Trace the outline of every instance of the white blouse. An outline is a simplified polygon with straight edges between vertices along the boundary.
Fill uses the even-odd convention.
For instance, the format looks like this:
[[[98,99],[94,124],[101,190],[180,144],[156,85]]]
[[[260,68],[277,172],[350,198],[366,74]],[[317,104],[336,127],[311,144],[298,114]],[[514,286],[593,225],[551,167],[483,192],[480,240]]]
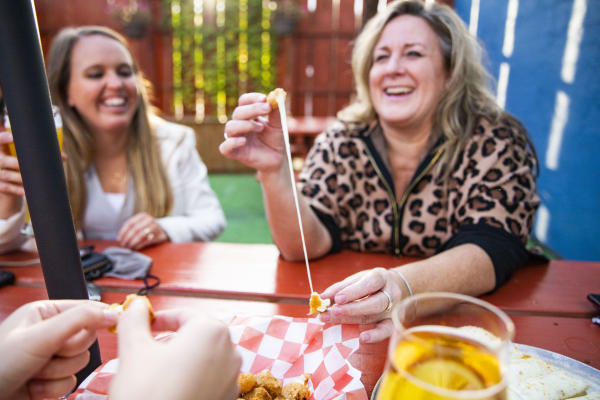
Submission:
[[[157,223],[162,227],[172,242],[209,241],[215,238],[224,230],[226,223],[224,214],[217,198],[208,181],[207,170],[196,149],[195,134],[193,128],[169,122],[157,117],[151,117],[151,124],[155,132],[160,148],[161,156],[173,194],[173,208],[168,216],[157,219]],[[129,186],[120,207],[114,207],[115,203],[103,191],[94,168],[90,167],[85,176],[88,196],[81,234],[88,239],[98,239],[115,240],[121,226],[133,213],[133,186]],[[20,232],[24,222],[24,205],[20,212],[5,220],[0,220],[0,254],[17,249],[35,249],[35,241],[23,236]]]

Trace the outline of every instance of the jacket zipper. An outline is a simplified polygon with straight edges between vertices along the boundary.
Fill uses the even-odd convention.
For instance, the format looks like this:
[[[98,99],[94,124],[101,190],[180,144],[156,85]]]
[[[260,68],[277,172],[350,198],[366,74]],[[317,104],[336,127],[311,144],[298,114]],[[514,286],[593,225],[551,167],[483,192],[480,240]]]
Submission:
[[[394,225],[393,230],[393,236],[392,241],[394,254],[399,257],[401,253],[400,244],[400,236],[401,214],[409,195],[416,185],[423,177],[435,164],[443,152],[443,149],[438,149],[437,151],[428,164],[415,179],[411,181],[411,182],[405,191],[399,202],[397,201],[390,183],[385,179],[383,174],[379,168],[372,154],[367,146],[365,146],[365,150],[369,159],[381,181],[383,182],[392,205]]]

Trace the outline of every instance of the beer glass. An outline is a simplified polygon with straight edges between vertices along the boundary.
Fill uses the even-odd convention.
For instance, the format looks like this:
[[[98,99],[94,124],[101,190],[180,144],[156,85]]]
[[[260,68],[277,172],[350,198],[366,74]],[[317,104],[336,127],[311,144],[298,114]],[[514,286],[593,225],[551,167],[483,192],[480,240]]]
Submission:
[[[514,325],[505,313],[496,307],[479,299],[455,293],[431,292],[408,297],[396,305],[392,311],[394,330],[390,343],[384,374],[377,395],[377,400],[425,399],[440,400],[474,399],[479,400],[504,400],[507,396],[507,373],[511,343],[514,333]]]
[[[61,116],[58,107],[52,106],[53,117],[56,129],[58,142],[61,153],[62,152],[63,138],[63,129]],[[33,229],[31,224],[31,220],[28,208],[26,205],[25,218],[25,224],[21,230],[21,233],[26,236],[33,236]],[[4,152],[14,157],[17,157],[16,149],[13,141],[5,146]],[[11,130],[10,121],[7,113],[4,113],[4,127],[8,132],[12,132]]]

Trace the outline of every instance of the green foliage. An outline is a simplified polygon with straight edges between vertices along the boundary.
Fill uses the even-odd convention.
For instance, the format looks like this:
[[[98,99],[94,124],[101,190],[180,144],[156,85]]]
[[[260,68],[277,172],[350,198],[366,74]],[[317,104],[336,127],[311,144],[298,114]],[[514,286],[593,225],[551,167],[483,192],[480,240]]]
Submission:
[[[216,116],[219,101],[223,102],[223,92],[226,96],[226,113],[230,113],[237,103],[237,99],[242,92],[253,91],[267,92],[275,86],[276,69],[277,39],[269,24],[264,24],[265,17],[262,6],[262,0],[245,0],[247,4],[247,26],[240,26],[240,5],[244,0],[225,0],[225,18],[219,21],[216,10],[202,10],[201,14],[194,13],[194,0],[163,0],[164,10],[169,13],[173,4],[179,4],[181,12],[178,17],[166,19],[171,30],[174,40],[173,56],[174,74],[181,74],[180,82],[174,75],[174,98],[178,95],[182,98],[185,114],[194,114],[197,96],[203,96],[207,116]],[[242,74],[239,67],[240,45],[240,37],[247,37],[247,74]],[[262,34],[266,32],[270,35],[269,48],[270,62],[267,67],[261,63],[263,48]],[[240,81],[240,77],[247,76],[247,82]],[[198,23],[199,14],[202,18],[202,24]],[[205,6],[212,3],[204,1]]]

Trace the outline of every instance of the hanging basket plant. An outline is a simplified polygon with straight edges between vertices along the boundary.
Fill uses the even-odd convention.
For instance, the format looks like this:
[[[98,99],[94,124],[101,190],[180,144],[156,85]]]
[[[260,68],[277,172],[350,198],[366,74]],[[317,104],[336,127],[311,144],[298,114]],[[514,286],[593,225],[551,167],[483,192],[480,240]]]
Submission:
[[[148,3],[144,0],[107,0],[107,9],[109,14],[120,23],[124,33],[131,38],[138,39],[143,37],[147,34],[152,18]]]

